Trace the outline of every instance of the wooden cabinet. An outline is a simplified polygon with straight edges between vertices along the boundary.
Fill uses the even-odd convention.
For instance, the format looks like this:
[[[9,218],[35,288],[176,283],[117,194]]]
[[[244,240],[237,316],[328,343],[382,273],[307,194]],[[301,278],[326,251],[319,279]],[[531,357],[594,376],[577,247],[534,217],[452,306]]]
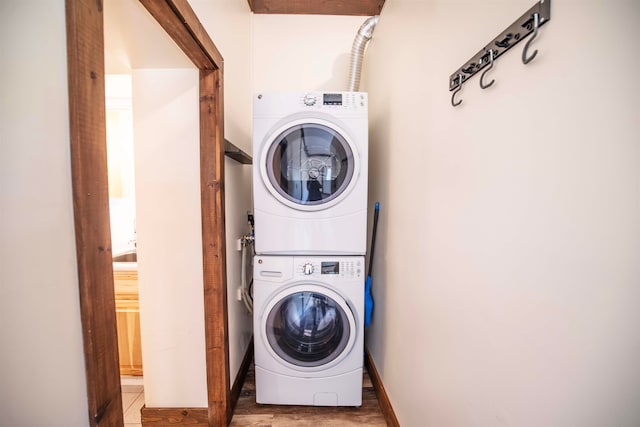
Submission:
[[[121,375],[127,375],[142,376],[142,359],[138,291],[138,284],[137,271],[114,271],[115,297],[118,343]]]

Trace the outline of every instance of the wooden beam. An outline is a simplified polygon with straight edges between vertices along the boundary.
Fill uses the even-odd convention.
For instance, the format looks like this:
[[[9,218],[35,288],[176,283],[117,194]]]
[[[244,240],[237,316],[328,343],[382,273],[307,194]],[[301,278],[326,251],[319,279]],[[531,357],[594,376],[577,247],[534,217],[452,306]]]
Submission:
[[[202,228],[203,242],[203,272],[205,315],[205,326],[209,419],[210,426],[218,426],[227,425],[232,416],[229,383],[227,295],[226,270],[224,172],[223,90],[222,71],[200,70],[200,155]]]
[[[109,213],[106,143],[103,20],[102,2],[93,0],[66,0],[66,9],[71,166],[74,207],[74,216],[80,300],[90,425],[123,425],[123,417],[117,342],[116,321]]]
[[[248,4],[254,13],[265,14],[312,14],[335,15],[359,15],[366,16],[379,15],[386,0],[325,0],[321,1],[315,0],[248,0]]]
[[[167,0],[171,5],[184,24],[189,30],[202,49],[211,60],[216,68],[223,69],[223,58],[199,20],[187,0]]]
[[[147,408],[146,406],[141,409],[141,422],[143,426],[157,427],[178,426],[201,427],[205,427],[209,426],[208,419],[208,412],[207,408]]]
[[[198,69],[215,69],[222,68],[222,57],[204,29],[186,0],[140,0],[141,3],[158,22],[167,33],[184,52]]]

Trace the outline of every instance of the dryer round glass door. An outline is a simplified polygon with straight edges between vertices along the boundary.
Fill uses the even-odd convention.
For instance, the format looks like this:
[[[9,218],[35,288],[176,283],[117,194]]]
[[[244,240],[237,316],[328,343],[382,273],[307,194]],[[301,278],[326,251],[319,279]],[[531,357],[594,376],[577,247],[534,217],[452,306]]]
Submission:
[[[316,290],[301,290],[279,295],[266,310],[266,321],[263,325],[267,340],[270,347],[277,357],[291,365],[304,368],[326,367],[338,362],[348,353],[353,345],[355,334],[355,320],[347,304],[338,296],[332,292]]]
[[[355,157],[351,145],[342,134],[335,129],[324,124],[306,122],[293,125],[280,132],[270,145],[265,158],[266,174],[270,185],[275,195],[288,204],[309,209],[328,207],[348,191],[356,173]]]

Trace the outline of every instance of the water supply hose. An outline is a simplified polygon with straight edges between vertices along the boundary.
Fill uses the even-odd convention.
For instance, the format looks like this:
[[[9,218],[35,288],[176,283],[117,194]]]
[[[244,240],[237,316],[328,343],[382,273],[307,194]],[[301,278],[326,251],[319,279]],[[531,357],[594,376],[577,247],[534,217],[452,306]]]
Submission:
[[[252,297],[253,276],[249,282],[247,279],[247,252],[249,247],[252,249],[250,253],[250,259],[253,259],[254,251],[254,240],[253,236],[243,236],[241,239],[241,249],[242,247],[241,256],[241,297],[244,304],[249,313],[253,313],[253,295]]]

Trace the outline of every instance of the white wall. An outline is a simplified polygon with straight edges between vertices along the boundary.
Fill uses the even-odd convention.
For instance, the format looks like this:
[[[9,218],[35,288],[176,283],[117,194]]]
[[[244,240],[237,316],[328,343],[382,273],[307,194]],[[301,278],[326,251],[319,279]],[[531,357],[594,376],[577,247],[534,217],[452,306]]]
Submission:
[[[348,89],[348,76],[351,46],[359,28],[366,18],[361,16],[293,15],[277,15],[255,14],[253,18],[253,86],[255,92],[329,90],[335,91]]]
[[[523,42],[499,59],[487,77],[497,79],[494,87],[481,91],[474,76],[458,96],[465,101],[459,108],[451,108],[448,76],[533,4],[530,0],[478,2],[468,0],[426,1],[396,0],[387,2],[370,48],[367,82],[371,106],[370,200],[380,200],[382,206],[373,281],[376,306],[367,342],[402,426],[640,426],[640,335],[638,331],[640,290],[640,112],[635,99],[640,90],[640,83],[627,75],[640,66],[640,52],[634,44],[639,38],[640,3],[628,0],[553,1],[551,22],[544,26],[532,47],[539,50],[538,57],[526,67],[520,59]]]
[[[0,247],[0,338],[2,345],[0,353],[0,426],[88,426],[88,416],[80,315],[72,204],[66,54],[65,7],[62,1],[0,1],[0,49],[2,55],[0,71]]]
[[[131,73],[123,74],[105,74],[106,133],[109,185],[109,211],[112,255],[116,256],[121,253],[136,249],[136,228],[134,162],[134,157]]]
[[[228,317],[230,386],[235,381],[243,359],[248,349],[253,334],[252,315],[245,307],[244,303],[236,298],[241,285],[241,279],[242,253],[237,250],[236,243],[239,238],[250,233],[247,223],[247,212],[252,211],[250,179],[251,175],[251,166],[241,164],[227,157],[225,161],[226,225],[226,233],[227,243],[226,247],[227,265],[227,299]],[[248,253],[246,257],[247,262],[251,263],[252,254]],[[251,270],[247,266],[249,275]]]
[[[247,2],[232,0],[190,0],[190,4],[224,58],[224,101],[225,117],[224,130],[225,138],[246,152],[251,154],[251,16]],[[249,232],[246,213],[252,210],[251,195],[251,166],[242,165],[226,157],[225,163],[226,245],[227,265],[230,383],[235,380],[243,358],[248,348],[252,334],[252,318],[242,302],[236,299],[237,290],[240,286],[241,254],[236,248],[236,240]]]
[[[204,335],[204,315],[200,194],[199,117],[199,86],[198,69],[135,69],[132,74],[137,226],[141,331],[145,394],[145,402],[148,407],[207,407],[206,367]]]

